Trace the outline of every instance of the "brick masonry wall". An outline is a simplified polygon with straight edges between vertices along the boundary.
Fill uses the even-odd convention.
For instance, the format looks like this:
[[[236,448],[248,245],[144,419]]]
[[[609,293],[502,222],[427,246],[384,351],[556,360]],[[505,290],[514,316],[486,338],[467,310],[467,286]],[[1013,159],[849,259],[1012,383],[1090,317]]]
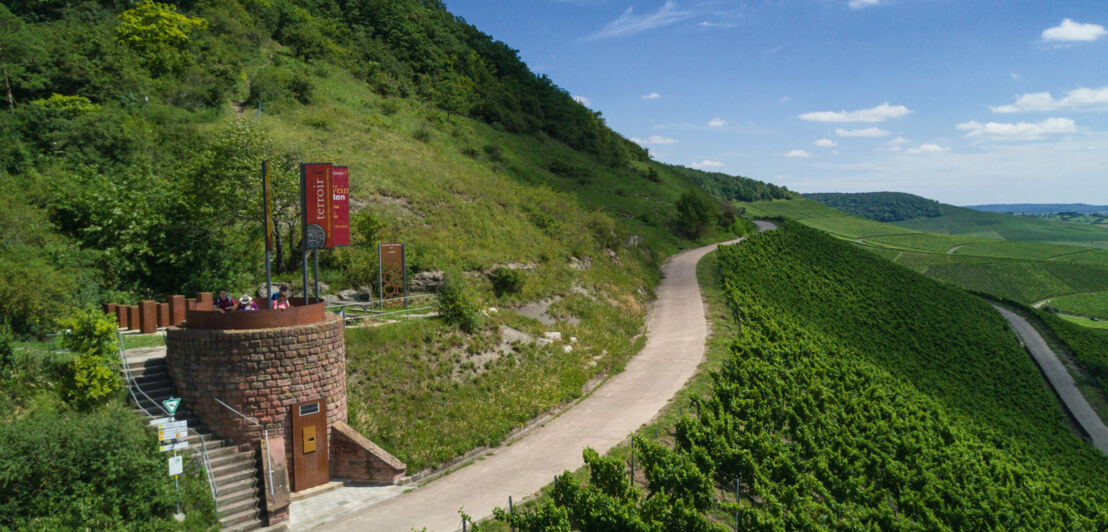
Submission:
[[[204,425],[216,435],[247,447],[263,437],[262,429],[242,419],[212,399],[217,398],[246,415],[255,418],[268,429],[270,439],[284,437],[287,463],[292,464],[291,406],[326,396],[328,425],[347,420],[345,377],[345,352],[342,320],[329,314],[324,321],[312,324],[281,328],[246,330],[196,330],[174,327],[167,329],[167,367],[186,408],[198,417]]]

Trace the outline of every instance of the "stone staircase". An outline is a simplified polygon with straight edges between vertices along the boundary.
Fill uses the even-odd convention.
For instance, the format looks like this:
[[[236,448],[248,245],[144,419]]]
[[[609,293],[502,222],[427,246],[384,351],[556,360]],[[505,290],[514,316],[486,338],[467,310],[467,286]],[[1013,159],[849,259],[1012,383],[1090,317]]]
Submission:
[[[208,458],[216,484],[221,531],[242,532],[263,528],[260,494],[260,483],[255,451],[242,452],[233,443],[213,437],[188,410],[188,405],[182,404],[174,417],[179,420],[187,420],[190,431],[188,452],[199,453],[202,439],[207,450]],[[139,354],[128,353],[127,361],[135,385],[144,392],[150,399],[135,391],[140,406],[157,417],[164,417],[160,407],[162,401],[176,395],[175,387],[166,369],[164,348],[144,350]],[[136,407],[137,412],[145,414]]]

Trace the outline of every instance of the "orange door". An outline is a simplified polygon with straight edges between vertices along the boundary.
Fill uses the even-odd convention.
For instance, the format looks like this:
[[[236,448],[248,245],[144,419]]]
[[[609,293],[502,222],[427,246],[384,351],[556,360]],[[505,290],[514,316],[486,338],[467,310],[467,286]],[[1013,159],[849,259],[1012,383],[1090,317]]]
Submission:
[[[326,406],[326,399],[320,399],[292,406],[293,450],[293,491],[301,491],[330,481],[329,471]]]

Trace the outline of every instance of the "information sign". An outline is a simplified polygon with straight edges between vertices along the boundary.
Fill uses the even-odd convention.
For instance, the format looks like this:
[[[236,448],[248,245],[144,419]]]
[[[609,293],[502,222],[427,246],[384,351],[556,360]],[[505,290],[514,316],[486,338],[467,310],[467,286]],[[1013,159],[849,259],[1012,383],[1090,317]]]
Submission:
[[[180,450],[188,448],[188,443],[183,441],[179,442],[160,446],[160,451],[164,452],[169,451],[173,451]]]
[[[183,473],[183,456],[173,456],[168,459],[168,463],[169,473],[170,476],[175,476]]]
[[[328,235],[327,248],[350,245],[349,195],[349,178],[348,167],[342,166],[334,166],[332,170],[333,221],[332,230]]]
[[[160,426],[175,420],[171,417],[164,417],[162,418],[158,418],[150,420],[148,424],[151,426]]]
[[[166,410],[169,415],[173,416],[177,410],[181,401],[181,398],[174,398],[165,399],[162,403]]]
[[[306,163],[301,165],[302,206],[303,214],[304,240],[306,244],[306,249],[324,249],[329,244],[333,221],[332,216],[333,205],[331,181],[332,177],[332,163]]]
[[[159,438],[159,441],[167,441],[177,439],[184,439],[188,437],[187,421],[182,420],[168,423],[159,426],[158,434]]]

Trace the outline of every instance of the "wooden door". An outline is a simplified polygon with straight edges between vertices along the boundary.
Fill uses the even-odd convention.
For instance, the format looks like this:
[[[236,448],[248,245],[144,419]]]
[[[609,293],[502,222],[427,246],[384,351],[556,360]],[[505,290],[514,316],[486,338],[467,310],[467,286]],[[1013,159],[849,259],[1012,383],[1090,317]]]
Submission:
[[[293,491],[300,491],[329,482],[328,432],[325,397],[320,399],[303,403],[292,406],[293,454]]]

